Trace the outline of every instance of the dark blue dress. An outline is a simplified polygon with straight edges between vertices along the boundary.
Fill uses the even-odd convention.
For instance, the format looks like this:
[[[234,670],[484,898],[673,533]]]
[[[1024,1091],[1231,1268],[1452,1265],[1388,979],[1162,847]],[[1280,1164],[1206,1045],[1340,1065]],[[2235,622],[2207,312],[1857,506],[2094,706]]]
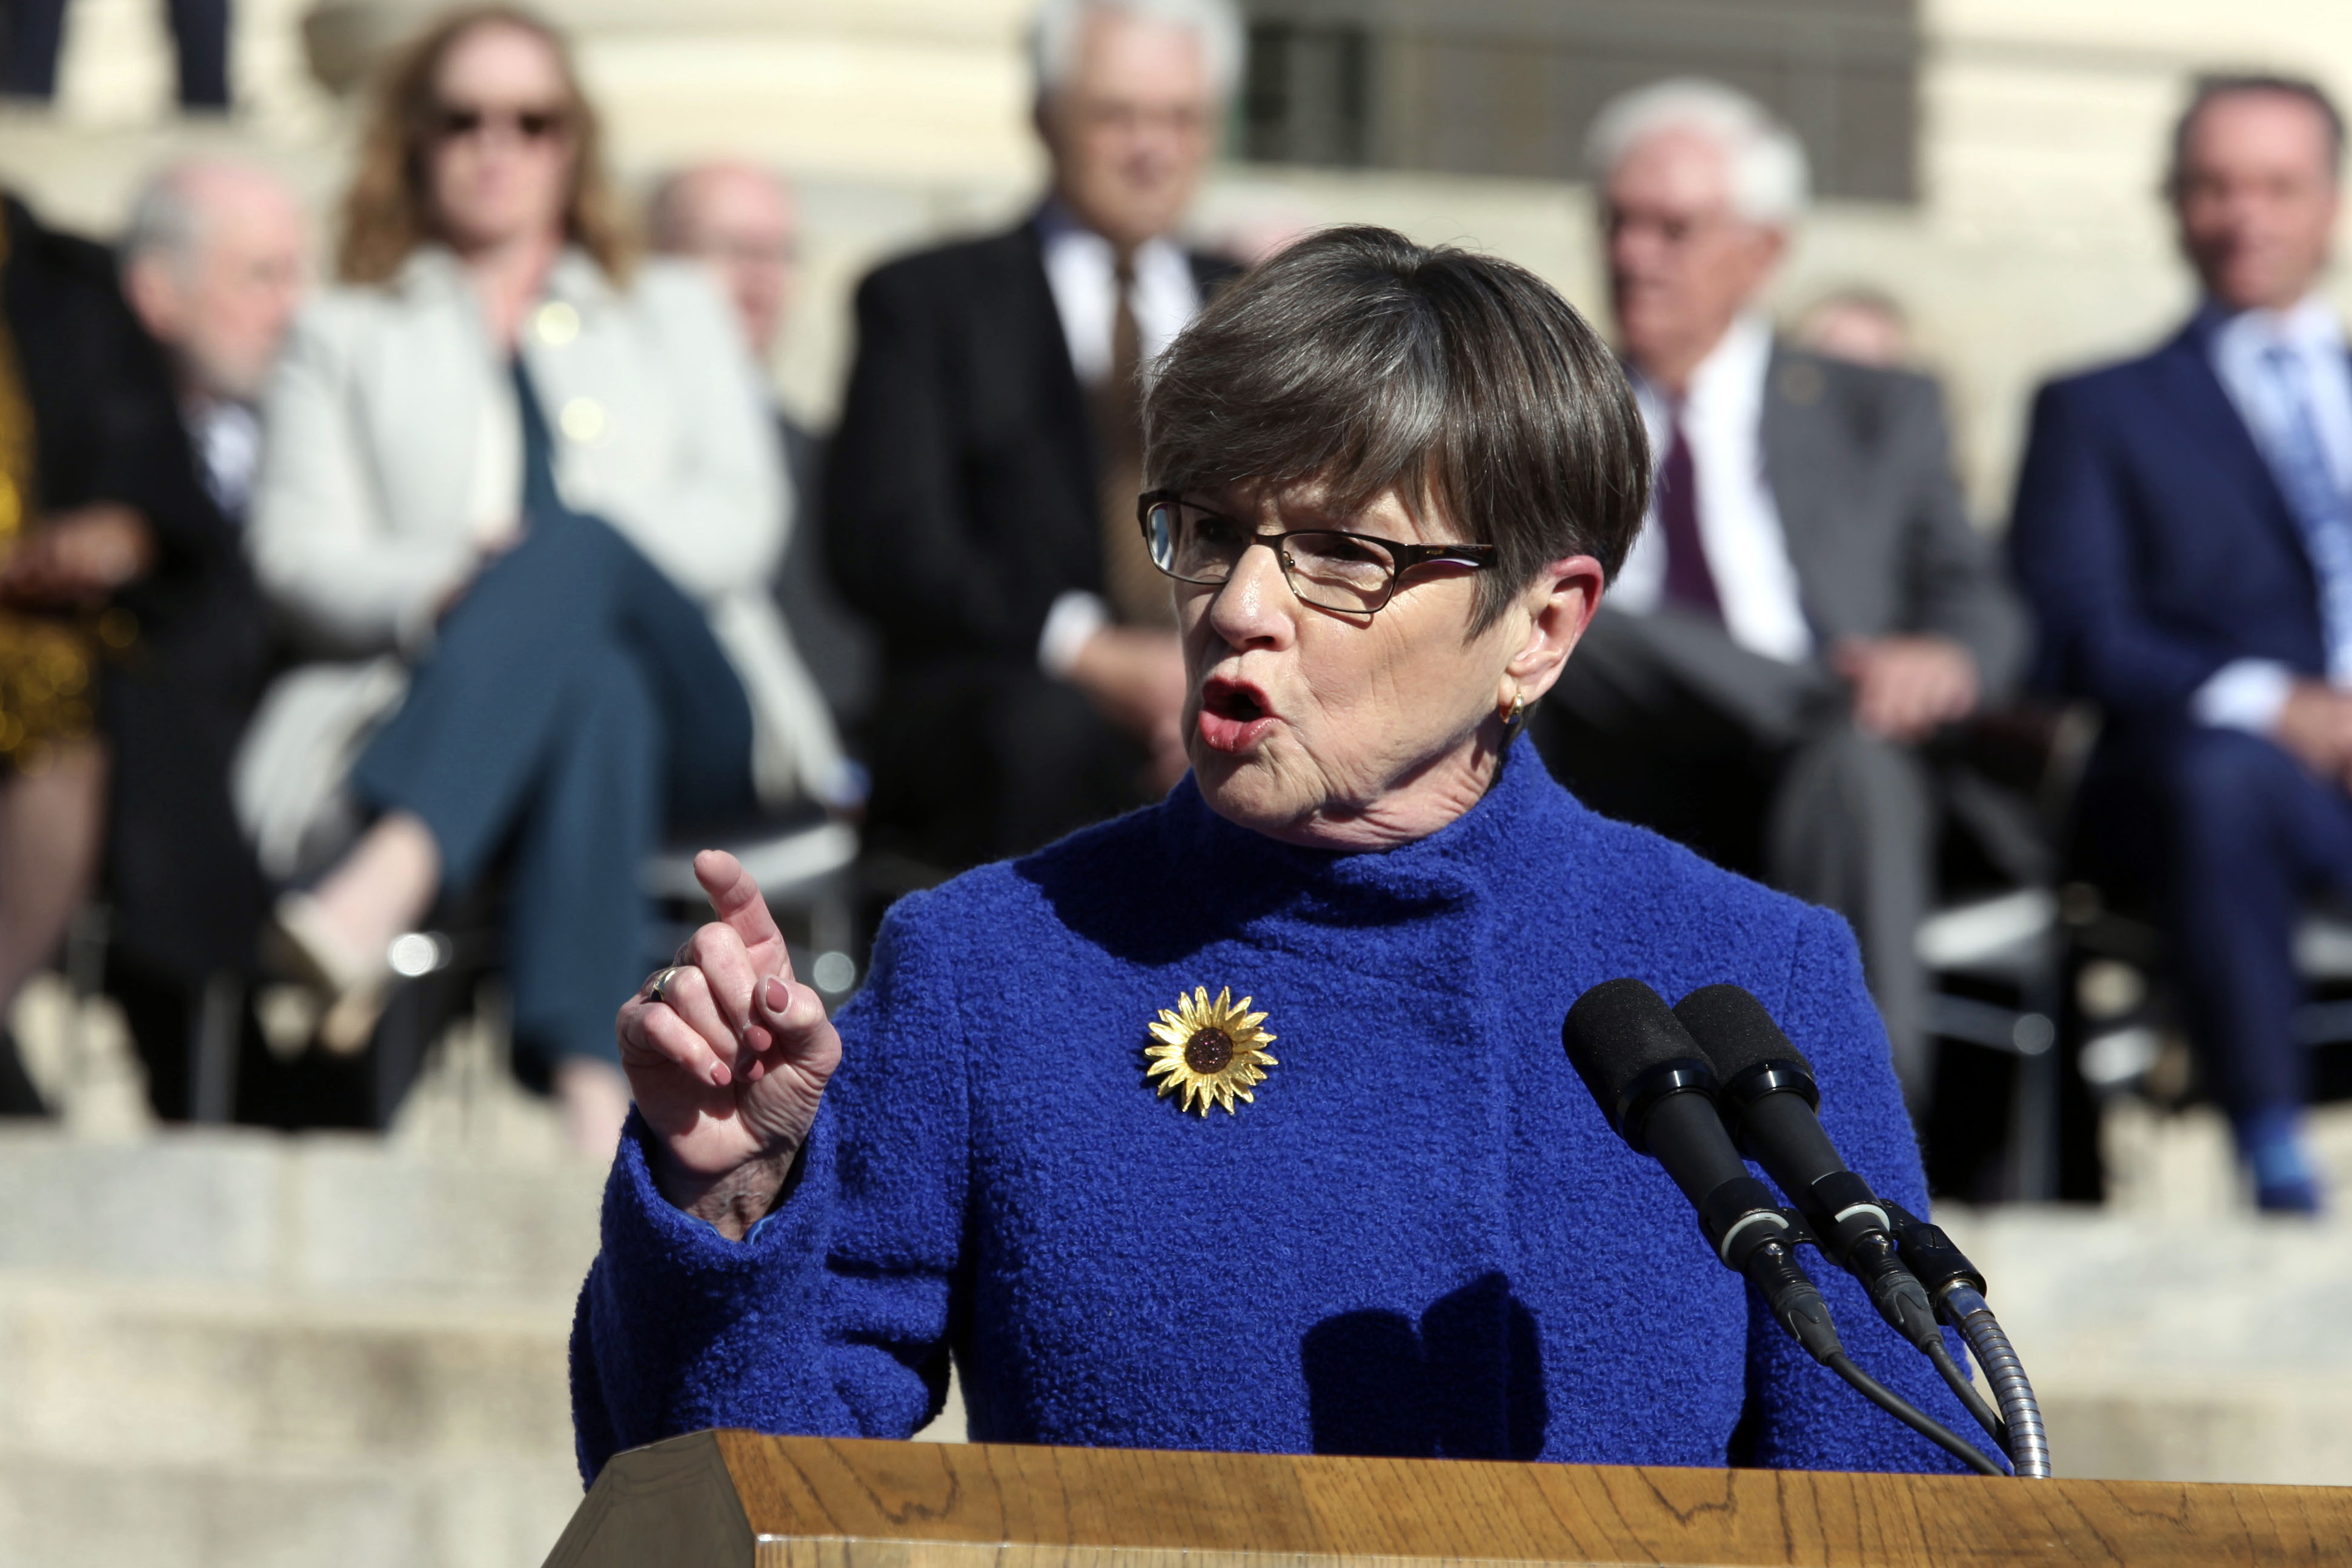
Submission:
[[[707,1426],[904,1438],[939,1410],[953,1352],[975,1440],[1069,1445],[1721,1466],[1737,1426],[1758,1463],[1802,1468],[1950,1470],[1955,1465],[1804,1357],[1711,1254],[1669,1178],[1613,1137],[1560,1048],[1561,1016],[1585,987],[1630,973],[1674,999],[1704,984],[1732,981],[1755,991],[1816,1066],[1829,1132],[1877,1190],[1924,1213],[1922,1168],[1850,934],[1838,918],[1729,875],[1661,838],[1586,811],[1521,747],[1481,804],[1429,838],[1386,853],[1340,855],[1281,846],[1216,817],[1187,778],[1164,803],[902,901],[884,927],[869,985],[839,1020],[845,1048],[790,1198],[744,1244],[730,1243],[659,1197],[635,1119],[607,1189],[601,1254],[583,1291],[572,1354],[580,1458],[591,1477],[616,1449]],[[1276,1061],[1249,1103],[1190,1115],[1146,1082],[1147,1026],[1196,985],[1253,998]],[[1972,1427],[1922,1360],[1879,1321],[1858,1289],[1806,1252],[1855,1358],[1955,1428]]]

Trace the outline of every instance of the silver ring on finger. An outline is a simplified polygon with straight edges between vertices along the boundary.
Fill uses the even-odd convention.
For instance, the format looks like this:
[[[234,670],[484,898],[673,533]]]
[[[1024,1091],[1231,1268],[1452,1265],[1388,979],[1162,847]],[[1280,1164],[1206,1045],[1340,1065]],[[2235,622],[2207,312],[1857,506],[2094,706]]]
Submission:
[[[650,1003],[658,1004],[664,1002],[666,988],[682,970],[682,965],[671,965],[659,971],[650,977],[643,993],[645,1000]]]

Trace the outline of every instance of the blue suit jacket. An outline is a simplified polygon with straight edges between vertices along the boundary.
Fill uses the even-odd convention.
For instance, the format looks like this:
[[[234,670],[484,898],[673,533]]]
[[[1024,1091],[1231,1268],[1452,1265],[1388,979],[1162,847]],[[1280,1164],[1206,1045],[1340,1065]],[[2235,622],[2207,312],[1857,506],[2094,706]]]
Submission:
[[[2015,570],[2041,623],[2038,683],[2070,696],[2092,699],[2125,725],[2179,722],[2198,687],[2234,658],[2268,658],[2317,678],[2326,661],[2315,575],[2286,500],[2211,365],[2205,331],[2194,322],[2150,356],[2047,384],[2037,396],[2010,539]]]

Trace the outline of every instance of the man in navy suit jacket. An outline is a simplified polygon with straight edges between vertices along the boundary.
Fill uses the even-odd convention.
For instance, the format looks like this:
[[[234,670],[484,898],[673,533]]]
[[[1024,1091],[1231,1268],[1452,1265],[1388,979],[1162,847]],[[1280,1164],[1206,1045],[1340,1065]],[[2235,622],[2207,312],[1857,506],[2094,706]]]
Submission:
[[[2095,782],[2121,796],[2091,821],[2147,825],[2125,853],[2158,871],[2190,1026],[2266,1209],[2315,1210],[2319,1194],[2298,1131],[2306,1083],[2291,1021],[2299,996],[2290,942],[2301,901],[2314,892],[2352,893],[2352,365],[2341,323],[2317,293],[2336,216],[2345,124],[2323,92],[2301,80],[2237,77],[2203,81],[2176,132],[2171,187],[2183,247],[2206,295],[2187,328],[2150,356],[2048,384],[2037,398],[2011,538],[2018,573],[2042,619],[2044,679],[2105,708],[2109,722]]]

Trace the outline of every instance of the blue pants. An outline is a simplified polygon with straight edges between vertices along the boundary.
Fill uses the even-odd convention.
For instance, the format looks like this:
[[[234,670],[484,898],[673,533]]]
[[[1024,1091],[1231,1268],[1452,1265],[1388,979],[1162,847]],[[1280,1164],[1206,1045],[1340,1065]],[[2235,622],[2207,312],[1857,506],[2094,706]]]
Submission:
[[[379,810],[408,810],[427,824],[441,851],[445,894],[470,889],[502,853],[510,855],[509,952],[518,1047],[542,1062],[572,1054],[614,1058],[614,1013],[644,977],[653,913],[638,885],[638,865],[670,828],[742,818],[755,808],[751,782],[751,716],[743,689],[698,608],[604,521],[552,509],[536,512],[524,541],[478,576],[446,618],[402,707],[367,747],[353,774],[361,799]]]
[[[2302,906],[2314,893],[2352,894],[2352,795],[2312,774],[2268,740],[2236,731],[2189,728],[2151,748],[2166,812],[2170,855],[2172,921],[2189,1025],[2218,1098],[2242,1130],[2254,1116],[2299,1110],[2308,1094],[2305,1052],[2293,1036],[2293,1018],[2303,992],[2293,963],[2292,937]]]

